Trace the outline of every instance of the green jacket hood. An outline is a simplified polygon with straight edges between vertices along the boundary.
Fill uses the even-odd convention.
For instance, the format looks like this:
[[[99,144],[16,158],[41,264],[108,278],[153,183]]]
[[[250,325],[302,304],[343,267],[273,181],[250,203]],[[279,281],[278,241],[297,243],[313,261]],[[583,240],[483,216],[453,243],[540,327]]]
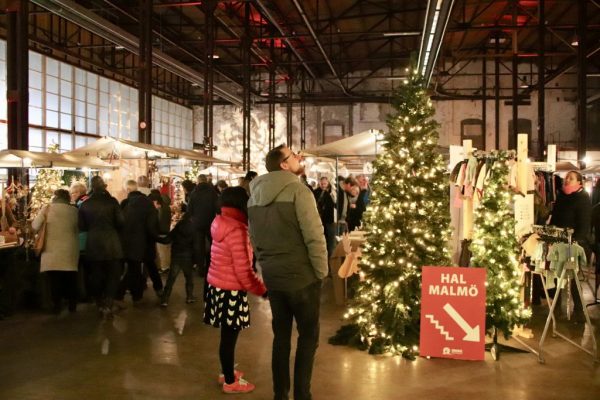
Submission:
[[[289,171],[274,171],[263,175],[262,175],[254,179],[250,182],[250,191],[251,195],[249,203],[249,206],[266,206],[272,203],[285,188],[290,185],[299,183],[298,177]]]

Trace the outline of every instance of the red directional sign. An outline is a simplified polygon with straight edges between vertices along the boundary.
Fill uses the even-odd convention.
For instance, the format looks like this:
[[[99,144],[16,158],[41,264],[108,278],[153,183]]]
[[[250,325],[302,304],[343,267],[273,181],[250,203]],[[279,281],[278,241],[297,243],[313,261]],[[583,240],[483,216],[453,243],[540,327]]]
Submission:
[[[422,273],[422,290],[420,336],[420,355],[425,356],[471,360],[483,360],[485,351],[485,305],[486,293],[485,289],[486,273],[485,268],[424,267]]]

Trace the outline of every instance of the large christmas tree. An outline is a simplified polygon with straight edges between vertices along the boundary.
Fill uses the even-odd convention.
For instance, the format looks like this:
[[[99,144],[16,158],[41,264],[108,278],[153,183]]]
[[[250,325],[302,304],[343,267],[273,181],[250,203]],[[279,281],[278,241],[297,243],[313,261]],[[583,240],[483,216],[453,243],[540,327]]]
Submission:
[[[446,167],[442,156],[436,150],[438,141],[437,124],[433,119],[434,110],[427,94],[422,76],[414,72],[395,94],[393,103],[396,113],[387,119],[389,131],[383,137],[383,152],[379,154],[373,164],[374,170],[371,201],[363,219],[363,224],[367,233],[367,241],[364,246],[361,263],[361,280],[355,297],[345,316],[352,323],[341,328],[329,343],[354,345],[375,354],[390,352],[412,358],[418,351],[420,317],[421,271],[423,266],[450,266],[448,243],[450,232],[449,200]]]
[[[43,206],[50,203],[51,200],[55,191],[63,186],[62,177],[63,173],[61,170],[50,168],[41,168],[38,172],[33,190],[29,207],[29,218],[34,218]],[[53,144],[48,147],[48,153],[58,153],[59,148],[58,144]]]
[[[530,316],[530,311],[525,309],[520,297],[521,286],[520,281],[522,275],[517,258],[520,247],[514,234],[515,226],[515,220],[513,208],[513,193],[509,187],[509,160],[515,157],[513,153],[506,151],[496,151],[488,158],[492,162],[487,178],[482,200],[479,205],[474,211],[474,223],[473,240],[470,247],[472,254],[470,265],[474,267],[485,267],[487,271],[486,304],[486,330],[491,334],[494,327],[508,337],[514,326],[525,323]]]

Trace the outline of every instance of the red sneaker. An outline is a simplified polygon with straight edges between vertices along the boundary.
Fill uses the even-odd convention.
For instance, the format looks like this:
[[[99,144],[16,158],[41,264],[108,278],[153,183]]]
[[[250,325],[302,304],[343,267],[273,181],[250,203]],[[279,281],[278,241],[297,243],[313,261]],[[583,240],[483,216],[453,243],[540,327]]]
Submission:
[[[247,393],[251,392],[255,389],[255,385],[252,384],[242,378],[241,378],[230,384],[224,383],[222,389],[224,393],[229,394],[236,394]]]
[[[234,377],[236,381],[243,377],[244,376],[244,372],[236,370],[234,370]],[[218,383],[221,385],[225,383],[225,378],[223,373],[220,373],[218,379]]]

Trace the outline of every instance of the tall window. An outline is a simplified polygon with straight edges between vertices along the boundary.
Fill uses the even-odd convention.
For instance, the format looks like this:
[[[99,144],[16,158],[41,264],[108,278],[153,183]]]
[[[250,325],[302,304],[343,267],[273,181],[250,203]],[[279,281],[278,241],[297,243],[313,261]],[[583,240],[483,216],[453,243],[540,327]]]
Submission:
[[[152,129],[152,140],[154,144],[169,146],[179,148],[191,149],[193,141],[192,122],[192,110],[169,101],[153,96],[152,101],[152,118],[153,122]]]
[[[68,151],[94,141],[98,136],[107,136],[137,141],[138,101],[138,93],[137,89],[70,65],[35,52],[29,51],[29,141],[30,151],[45,151],[53,143],[60,144],[60,151]],[[183,148],[192,148],[193,137],[192,126],[192,110],[157,97],[153,97],[153,143]],[[0,95],[4,100],[6,95],[6,42],[0,39]],[[0,100],[0,149],[7,148],[7,103]]]

